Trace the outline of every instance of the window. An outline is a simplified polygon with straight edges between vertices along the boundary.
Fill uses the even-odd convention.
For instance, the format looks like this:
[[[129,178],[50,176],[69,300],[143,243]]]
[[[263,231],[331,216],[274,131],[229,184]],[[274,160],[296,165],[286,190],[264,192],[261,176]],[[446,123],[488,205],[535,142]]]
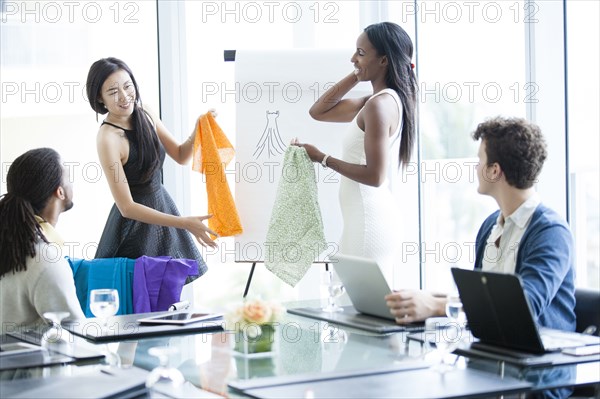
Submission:
[[[223,50],[290,48],[351,48],[358,33],[369,23],[390,20],[402,25],[414,41],[420,93],[419,142],[418,155],[402,176],[403,191],[397,195],[404,213],[402,255],[395,280],[395,287],[422,287],[433,290],[448,290],[451,284],[450,266],[471,267],[474,261],[474,239],[480,224],[497,206],[493,198],[478,195],[475,169],[478,144],[469,135],[481,121],[497,115],[527,117],[541,123],[546,135],[552,136],[552,153],[560,154],[564,131],[558,126],[546,126],[548,113],[551,106],[536,107],[544,92],[534,79],[547,83],[553,76],[539,76],[547,68],[537,65],[538,76],[532,73],[531,57],[549,53],[552,46],[545,26],[539,29],[536,38],[527,37],[528,24],[557,11],[554,2],[516,0],[511,2],[486,1],[478,2],[431,2],[397,1],[329,2],[325,1],[302,3],[302,17],[294,20],[297,3],[281,1],[276,8],[268,9],[260,3],[242,1],[229,4],[208,2],[186,2],[187,69],[190,86],[197,89],[188,95],[189,111],[188,126],[193,126],[196,117],[213,105],[229,117],[219,121],[226,132],[234,132],[235,102],[220,95],[209,95],[199,88],[214,83],[220,88],[232,88],[235,64],[222,62]],[[597,137],[582,136],[584,128],[574,122],[586,119],[570,116],[571,152],[580,147],[593,152],[585,158],[571,156],[572,182],[571,205],[586,203],[577,209],[575,233],[578,247],[579,276],[586,275],[586,285],[594,285],[593,276],[598,276],[598,184]],[[591,77],[597,69],[597,51],[589,63],[572,61],[578,57],[589,57],[588,49],[597,46],[580,46],[569,51],[569,68],[570,88],[569,110],[580,115],[595,115],[597,95],[583,105],[584,96],[573,94],[599,85]],[[247,277],[249,265],[234,264],[223,254],[206,254],[227,267],[212,267],[224,286],[209,287],[207,282],[201,289],[203,298],[213,298],[225,291],[237,296]],[[276,295],[297,297],[268,273],[261,273],[266,279],[253,285],[253,291],[268,287]],[[587,24],[570,23],[570,43],[589,43],[589,27],[598,25],[591,22]],[[597,15],[588,1],[572,1],[569,21],[574,21],[582,15]],[[202,189],[192,194],[192,214],[204,214],[207,207]],[[551,182],[547,176],[541,184],[543,198],[555,207]],[[598,131],[597,120],[584,124],[588,131]],[[199,176],[192,176],[192,186],[203,184]],[[546,164],[547,169],[561,168],[560,162],[554,165]],[[548,93],[553,93],[555,88],[544,86]]]
[[[0,158],[2,162],[2,191],[6,186],[6,173],[11,162],[18,156],[29,149],[46,146],[56,149],[70,169],[74,187],[74,208],[62,215],[57,228],[67,243],[69,256],[93,258],[101,234],[113,200],[98,161],[95,139],[99,125],[88,103],[85,91],[85,83],[90,65],[99,58],[113,56],[122,59],[133,69],[145,103],[158,110],[158,86],[156,14],[156,3],[147,1],[111,2],[86,1],[82,2],[23,2],[3,1],[0,27],[2,104],[0,123]]]
[[[478,144],[469,136],[478,124],[487,118],[499,115],[526,117],[525,33],[522,18],[517,14],[523,6],[522,2],[506,2],[484,1],[480,2],[431,2],[403,3],[399,15],[401,19],[415,18],[417,24],[419,89],[420,93],[420,114],[419,125],[421,158],[419,167],[421,199],[421,262],[424,288],[435,291],[447,291],[452,282],[450,267],[472,267],[474,260],[474,240],[482,220],[498,207],[493,199],[478,195],[476,169]]]
[[[272,3],[245,1],[230,2],[185,2],[185,15],[188,82],[191,89],[187,95],[188,118],[186,126],[192,129],[197,117],[213,106],[219,113],[218,122],[235,146],[235,118],[236,112],[234,62],[223,62],[223,50],[315,48],[349,48],[348,59],[350,59],[357,35],[360,31],[358,2],[332,2],[328,1],[300,2],[287,1]],[[209,266],[210,277],[196,283],[196,299],[202,304],[213,303],[218,304],[240,297],[252,264],[234,262],[234,238],[221,238],[219,252],[207,250],[203,253]],[[296,290],[292,289],[265,269],[260,263],[253,277],[250,294],[289,299],[296,299],[300,290],[304,298],[320,295],[318,276],[320,268],[312,267],[306,282],[301,282],[302,287]],[[207,206],[203,178],[194,171],[190,176],[191,196],[191,214],[200,215],[206,214]],[[228,174],[230,188],[235,189],[234,171]]]
[[[568,125],[570,184],[570,224],[575,236],[576,248],[577,282],[578,286],[600,289],[600,227],[599,215],[600,203],[599,197],[600,166],[598,154],[600,123],[598,116],[600,105],[600,82],[598,74],[600,67],[599,52],[600,46],[598,16],[600,12],[600,6],[598,2],[571,0],[566,2],[567,29],[568,101]]]

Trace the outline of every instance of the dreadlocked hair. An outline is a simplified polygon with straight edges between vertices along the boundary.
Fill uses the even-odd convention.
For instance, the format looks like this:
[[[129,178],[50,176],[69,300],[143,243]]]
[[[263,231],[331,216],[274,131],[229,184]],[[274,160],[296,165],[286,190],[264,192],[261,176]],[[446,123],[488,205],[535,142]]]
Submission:
[[[60,156],[55,150],[48,148],[41,148],[28,151],[17,158],[10,166],[7,175],[7,193],[0,198],[0,250],[0,278],[9,273],[15,273],[25,271],[27,258],[36,256],[36,244],[39,239],[48,243],[39,224],[35,218],[47,204],[52,195],[61,184],[63,171],[60,162]]]

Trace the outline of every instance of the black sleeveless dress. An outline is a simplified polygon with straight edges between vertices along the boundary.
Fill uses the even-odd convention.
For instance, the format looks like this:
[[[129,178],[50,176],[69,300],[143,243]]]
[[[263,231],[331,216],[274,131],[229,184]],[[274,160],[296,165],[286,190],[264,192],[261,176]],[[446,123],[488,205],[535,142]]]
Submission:
[[[96,252],[95,258],[105,258],[122,257],[135,259],[143,255],[152,257],[159,256],[170,256],[174,258],[193,259],[197,261],[199,274],[196,278],[202,275],[207,271],[207,267],[189,232],[183,229],[150,224],[145,223],[123,217],[115,203],[110,212]],[[141,168],[137,143],[134,138],[135,132],[107,122],[102,122],[124,131],[129,143],[129,155],[127,163],[123,166],[126,178],[134,201],[163,213],[180,216],[174,202],[162,184],[162,168],[165,157],[165,149],[160,142],[160,165],[152,176],[144,182]]]

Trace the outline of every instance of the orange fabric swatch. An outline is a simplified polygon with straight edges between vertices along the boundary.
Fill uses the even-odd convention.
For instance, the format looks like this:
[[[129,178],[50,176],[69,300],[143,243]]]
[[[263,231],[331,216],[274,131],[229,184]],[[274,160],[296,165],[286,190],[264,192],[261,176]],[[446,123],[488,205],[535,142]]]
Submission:
[[[233,159],[235,152],[232,145],[209,111],[197,120],[193,150],[193,157],[192,170],[205,174],[208,200],[208,214],[213,215],[208,221],[208,227],[223,237],[241,234],[243,230],[239,217],[225,174],[225,166]]]

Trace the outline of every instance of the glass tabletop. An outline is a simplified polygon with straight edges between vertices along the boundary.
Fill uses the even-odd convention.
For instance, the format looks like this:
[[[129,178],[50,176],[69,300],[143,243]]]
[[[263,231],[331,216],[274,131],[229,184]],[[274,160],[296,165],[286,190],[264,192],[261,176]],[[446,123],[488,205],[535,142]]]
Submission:
[[[186,379],[198,387],[218,394],[230,396],[232,392],[227,383],[272,377],[313,376],[332,374],[340,374],[373,370],[428,367],[437,361],[431,352],[436,349],[410,339],[407,332],[382,335],[350,328],[336,326],[326,322],[293,315],[288,313],[277,327],[274,354],[257,358],[241,356],[233,350],[235,334],[231,332],[224,332],[141,340],[137,342],[134,365],[150,370],[158,365],[157,360],[148,354],[148,349],[154,346],[176,346],[181,350],[170,360],[184,375]],[[510,377],[531,383],[536,390],[598,383],[600,372],[600,362],[531,369],[521,368],[498,362],[486,360],[471,360],[464,357],[455,356],[455,370],[472,369],[494,374],[499,377]],[[287,304],[288,308],[294,306],[319,306],[318,302],[305,303]]]
[[[407,332],[382,335],[350,328],[336,326],[325,322],[286,313],[275,330],[274,347],[272,353],[261,357],[244,356],[234,350],[235,333],[228,331],[188,335],[169,336],[95,345],[88,342],[84,345],[118,354],[120,359],[119,367],[125,368],[133,366],[147,370],[151,370],[159,365],[159,359],[147,352],[154,347],[177,348],[169,353],[169,364],[181,371],[187,381],[199,388],[224,396],[237,396],[241,394],[231,389],[227,384],[271,377],[286,378],[297,376],[320,376],[355,372],[359,373],[385,369],[428,368],[436,360],[431,357],[434,347],[409,339]],[[478,370],[501,378],[509,377],[532,384],[534,390],[599,383],[600,361],[558,367],[522,368],[490,360],[470,360],[464,357],[455,356],[455,370]],[[77,375],[102,366],[98,364],[85,364],[22,370],[8,370],[0,373],[0,379],[4,381],[22,378],[49,377],[56,375]],[[318,301],[285,304],[289,307],[321,306]]]
[[[303,375],[394,367],[419,358],[421,350],[416,347],[410,350],[406,344],[406,334],[392,334],[383,336],[335,326],[324,322],[287,314],[276,328],[273,352],[266,356],[258,357],[246,356],[232,350],[237,336],[232,332],[224,332],[141,340],[136,343],[134,365],[149,370],[158,365],[157,359],[147,353],[150,348],[156,346],[174,346],[180,349],[170,360],[171,364],[176,365],[186,378],[196,386],[215,393],[223,394],[228,391],[227,384],[232,381],[246,380],[258,378]]]

